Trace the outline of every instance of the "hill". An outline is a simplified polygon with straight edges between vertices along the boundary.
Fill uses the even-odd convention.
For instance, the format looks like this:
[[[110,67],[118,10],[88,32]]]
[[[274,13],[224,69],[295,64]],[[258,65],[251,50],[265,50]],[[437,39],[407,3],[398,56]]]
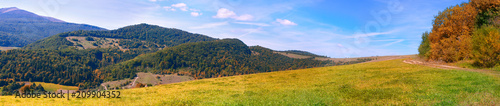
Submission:
[[[73,49],[53,50],[26,50],[18,49],[0,52],[0,80],[30,81],[53,83],[57,84],[75,86],[80,86],[83,88],[87,88],[101,83],[102,81],[96,78],[94,71],[99,68],[131,59],[139,55],[148,52],[135,50],[124,51],[114,48],[108,48],[106,49],[102,48],[100,49],[77,50]]]
[[[105,29],[94,26],[82,24],[77,24],[65,22],[54,18],[41,16],[15,7],[11,7],[9,8],[4,8],[0,9],[0,46],[7,47],[22,47],[29,44],[41,39],[60,33],[65,32],[80,30],[107,30]]]
[[[237,39],[224,39],[222,40],[212,41],[192,43],[183,44],[178,46],[167,48],[154,53],[139,56],[134,59],[100,69],[102,79],[106,81],[110,81],[134,77],[137,72],[150,72],[158,74],[173,74],[188,75],[197,79],[210,78],[247,74],[262,72],[267,72],[293,69],[317,67],[323,66],[330,62],[310,59],[294,59],[275,53],[272,50],[258,46],[253,47],[249,47],[239,40]]]
[[[123,50],[134,49],[150,49],[155,51],[162,48],[175,46],[180,44],[192,42],[209,41],[216,40],[216,39],[203,35],[199,34],[195,34],[184,31],[177,29],[160,27],[160,26],[144,24],[140,24],[136,25],[133,25],[114,30],[106,31],[79,31],[67,32],[52,36],[46,39],[41,40],[27,46],[23,49],[61,49],[71,47],[82,49],[97,48],[108,48],[117,47]]]
[[[62,33],[36,42],[27,46],[22,49],[0,52],[0,79],[5,79],[20,81],[35,81],[59,84],[63,85],[78,86],[82,88],[88,88],[95,87],[102,83],[99,74],[106,74],[96,72],[97,69],[131,59],[142,54],[151,53],[168,46],[174,46],[181,43],[196,42],[215,39],[207,36],[191,33],[175,29],[163,28],[158,26],[143,24],[138,24],[110,31],[78,31]],[[83,45],[88,46],[92,42],[100,44],[94,47],[84,48],[77,45]],[[145,44],[160,45],[164,46],[156,48]],[[116,43],[115,46],[110,46],[109,43],[100,43],[105,42]],[[141,47],[133,48],[135,45],[141,45]],[[72,40],[77,38],[77,42]],[[67,39],[72,37],[71,41]],[[109,46],[103,46],[107,44]]]
[[[418,65],[404,64],[400,58],[399,60],[395,60],[340,66],[327,67],[285,71],[265,73],[228,77],[200,80],[136,89],[120,90],[122,98],[118,99],[97,98],[79,99],[71,98],[71,100],[61,99],[22,99],[11,96],[4,96],[0,97],[3,105],[28,105],[32,104],[45,103],[53,105],[89,105],[97,103],[104,105],[494,105],[499,104],[500,98],[500,77],[487,74],[457,70],[451,70],[439,69]]]

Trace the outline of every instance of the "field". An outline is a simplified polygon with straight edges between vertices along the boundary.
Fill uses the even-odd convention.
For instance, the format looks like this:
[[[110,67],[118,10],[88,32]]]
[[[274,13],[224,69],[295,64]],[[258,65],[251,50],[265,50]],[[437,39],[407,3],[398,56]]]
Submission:
[[[131,85],[138,83],[155,85],[162,84],[167,84],[181,82],[187,81],[194,80],[194,78],[187,76],[180,76],[176,74],[168,75],[162,75],[149,73],[139,72],[138,74],[137,72],[137,77],[133,79],[127,79],[115,81],[106,82],[101,84],[101,86],[109,86],[108,90],[109,89],[115,88],[117,87],[121,87],[121,85],[127,85],[123,87],[121,89],[134,87],[136,85]],[[135,83],[133,82],[136,81]]]
[[[20,47],[4,47],[0,46],[0,51],[9,50],[14,49],[18,49]]]
[[[56,84],[51,83],[37,82],[33,82],[38,86],[40,83],[43,86],[46,91],[51,91],[53,92],[59,90],[57,89],[70,90],[78,90],[78,87],[72,86],[67,86]]]
[[[151,87],[145,88],[122,90],[122,98],[118,99],[78,99],[72,98],[71,100],[61,99],[21,99],[10,96],[4,96],[0,97],[0,102],[4,105],[34,105],[38,104],[51,105],[163,105],[500,105],[500,76],[478,72],[440,69],[423,66],[404,63],[402,59],[385,61],[365,63],[351,65],[284,71],[218,78],[191,81]]]

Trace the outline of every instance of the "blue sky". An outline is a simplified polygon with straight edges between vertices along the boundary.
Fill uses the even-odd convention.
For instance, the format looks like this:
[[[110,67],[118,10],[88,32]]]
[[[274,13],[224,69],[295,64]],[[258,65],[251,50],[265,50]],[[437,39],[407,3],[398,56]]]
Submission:
[[[217,38],[238,38],[250,46],[258,45],[277,50],[303,50],[326,56],[339,58],[372,56],[417,54],[422,32],[431,30],[434,15],[448,7],[459,4],[469,0],[1,0],[0,8],[9,7],[16,7],[33,12],[40,15],[54,17],[68,22],[89,24],[109,29],[115,29],[126,26],[142,23],[152,24],[170,28],[176,28]]]

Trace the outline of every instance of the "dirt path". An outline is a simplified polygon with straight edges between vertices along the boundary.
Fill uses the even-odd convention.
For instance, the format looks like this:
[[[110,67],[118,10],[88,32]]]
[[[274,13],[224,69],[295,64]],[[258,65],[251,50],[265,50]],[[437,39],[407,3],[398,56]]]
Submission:
[[[134,87],[135,87],[135,82],[136,84],[137,79],[139,79],[139,77],[135,77],[134,81],[132,83],[131,88]]]
[[[500,72],[491,70],[483,69],[472,69],[464,68],[453,66],[441,64],[433,62],[420,61],[420,60],[407,59],[402,62],[409,64],[414,64],[427,66],[436,68],[445,69],[449,69],[462,70],[466,71],[477,72],[489,74],[497,76],[497,77],[500,76]]]
[[[104,90],[108,90],[106,86],[102,84],[100,85],[102,86],[106,89]]]

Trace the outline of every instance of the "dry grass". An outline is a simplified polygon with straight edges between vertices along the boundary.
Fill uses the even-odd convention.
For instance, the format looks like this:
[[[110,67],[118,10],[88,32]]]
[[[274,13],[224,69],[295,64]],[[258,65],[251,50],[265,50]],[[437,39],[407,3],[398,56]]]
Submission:
[[[103,39],[104,38],[92,37],[95,40],[93,41],[89,41],[85,39],[87,37],[70,36],[65,38],[67,39],[67,40],[75,44],[75,45],[78,44],[82,45],[84,47],[74,46],[80,49],[86,49],[99,48],[103,48],[118,47],[122,50],[129,50],[127,49],[123,49],[123,47],[119,46],[118,42],[122,39],[107,38]],[[93,45],[93,43],[99,44],[97,46]],[[77,39],[79,41],[74,41],[73,39]]]
[[[0,46],[0,50],[3,51],[15,49],[19,49],[19,47],[4,47]]]
[[[255,74],[220,78],[199,80],[145,88],[122,90],[122,98],[118,99],[73,99],[69,100],[63,99],[19,99],[9,96],[0,97],[0,102],[4,105],[116,105],[500,105],[500,77],[481,73],[457,70],[450,70],[438,69],[424,66],[407,64],[400,59],[387,61],[366,63],[351,65],[317,68]]]
[[[54,92],[58,90],[58,89],[69,90],[78,90],[78,87],[74,86],[67,86],[56,84],[51,83],[37,82],[33,82],[38,86],[40,83],[43,86],[46,91],[49,91]]]

